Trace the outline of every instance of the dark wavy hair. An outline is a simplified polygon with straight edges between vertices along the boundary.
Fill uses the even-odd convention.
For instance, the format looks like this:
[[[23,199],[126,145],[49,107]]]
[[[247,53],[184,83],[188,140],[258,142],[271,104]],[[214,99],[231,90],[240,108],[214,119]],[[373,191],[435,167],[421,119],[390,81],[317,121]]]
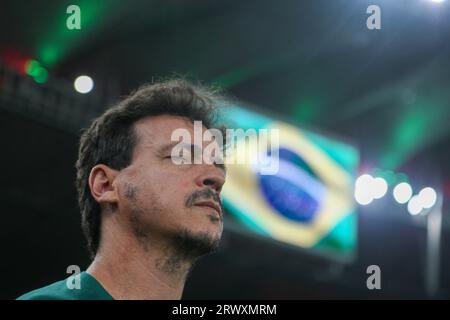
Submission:
[[[198,84],[195,85],[183,79],[172,79],[150,84],[145,84],[125,98],[107,110],[93,121],[89,128],[84,129],[80,139],[78,159],[76,163],[77,174],[76,179],[76,186],[78,194],[78,201],[81,211],[82,229],[87,241],[88,248],[92,259],[96,255],[99,245],[100,238],[101,210],[100,206],[92,196],[88,182],[91,169],[98,164],[104,164],[116,170],[120,170],[128,166],[131,162],[133,150],[139,141],[134,129],[134,123],[143,118],[151,116],[166,115],[182,116],[192,120],[202,121],[205,127],[212,128],[218,120],[218,107],[224,100],[217,89],[214,90]],[[224,130],[223,125],[219,129]]]

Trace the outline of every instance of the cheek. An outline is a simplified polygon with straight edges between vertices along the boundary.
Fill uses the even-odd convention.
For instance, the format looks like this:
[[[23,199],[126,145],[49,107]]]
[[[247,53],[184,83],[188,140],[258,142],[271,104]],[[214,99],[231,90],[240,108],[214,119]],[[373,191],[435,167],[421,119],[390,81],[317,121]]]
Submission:
[[[137,196],[135,201],[146,208],[157,207],[161,209],[167,208],[171,211],[176,211],[185,208],[185,202],[188,196],[196,189],[193,176],[189,174],[188,170],[179,170],[182,168],[177,168],[169,170],[162,168],[155,170],[149,170],[148,168],[138,167],[133,173],[126,178],[131,183],[137,188]]]
[[[187,171],[173,172],[169,171],[169,172],[162,173],[155,176],[155,181],[157,186],[161,193],[170,194],[175,197],[184,196],[190,192],[194,191],[195,186],[192,179]]]
[[[182,190],[180,190],[179,182],[168,175],[158,174],[140,181],[139,182],[139,195],[137,200],[145,205],[145,207],[157,207],[160,209],[166,208],[170,210],[173,210],[183,204],[183,199],[186,193]]]

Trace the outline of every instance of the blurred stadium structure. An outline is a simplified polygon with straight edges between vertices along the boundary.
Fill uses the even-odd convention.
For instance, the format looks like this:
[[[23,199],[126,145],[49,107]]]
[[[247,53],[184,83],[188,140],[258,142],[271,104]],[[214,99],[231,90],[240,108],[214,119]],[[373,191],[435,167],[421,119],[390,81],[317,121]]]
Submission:
[[[28,290],[65,277],[66,267],[74,263],[84,267],[89,263],[81,234],[73,180],[79,130],[119,97],[143,82],[175,72],[192,76],[225,88],[243,103],[231,115],[241,126],[258,127],[262,118],[295,126],[298,134],[309,134],[310,143],[318,148],[321,140],[341,147],[335,153],[342,156],[344,149],[351,153],[348,174],[353,180],[359,174],[367,173],[384,178],[387,183],[387,194],[365,206],[352,203],[352,224],[342,235],[350,242],[334,242],[336,248],[348,247],[351,255],[329,255],[274,239],[276,233],[284,235],[284,230],[271,230],[273,219],[262,232],[252,232],[247,226],[261,227],[265,223],[251,219],[242,204],[252,203],[239,181],[230,180],[233,188],[225,193],[228,212],[223,245],[219,253],[202,259],[193,271],[186,286],[185,298],[450,298],[450,221],[449,217],[450,179],[450,20],[450,3],[436,4],[423,0],[375,1],[382,9],[382,30],[370,31],[365,28],[366,8],[372,1],[287,1],[276,4],[272,1],[134,1],[133,5],[114,1],[78,1],[84,20],[82,30],[70,31],[65,28],[65,8],[70,4],[63,1],[4,1],[0,16],[0,139],[2,148],[0,185],[3,208],[0,237],[3,255],[1,269],[3,275],[8,275],[0,287],[0,298],[11,299]],[[440,245],[428,247],[439,239],[427,232],[427,213],[409,215],[406,204],[398,204],[392,195],[394,185],[407,181],[416,195],[423,187],[432,186],[438,191],[439,219],[429,224],[442,230]],[[279,213],[290,215],[285,201],[277,201],[292,190],[282,187],[281,192],[270,195],[270,187],[280,182],[259,180],[257,194],[265,193],[266,198],[257,200]],[[373,264],[381,266],[382,290],[368,290],[366,267]],[[84,95],[74,90],[72,82],[80,74],[89,74],[95,81],[94,90]],[[307,158],[300,147],[297,153],[285,151],[284,156],[312,175]]]

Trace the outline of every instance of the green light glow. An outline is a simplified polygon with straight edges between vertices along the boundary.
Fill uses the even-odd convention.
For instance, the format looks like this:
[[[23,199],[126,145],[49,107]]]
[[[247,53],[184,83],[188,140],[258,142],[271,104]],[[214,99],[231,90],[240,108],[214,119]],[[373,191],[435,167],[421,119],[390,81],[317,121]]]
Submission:
[[[55,15],[57,19],[50,21],[44,25],[44,31],[40,30],[40,34],[36,36],[37,57],[45,66],[50,68],[55,66],[62,59],[75,48],[80,45],[83,40],[93,35],[95,31],[95,27],[101,23],[100,17],[108,17],[108,9],[114,7],[116,0],[107,1],[103,0],[94,1],[84,0],[73,4],[80,6],[81,16],[81,30],[69,30],[66,25],[66,20],[70,15],[66,13],[67,4],[61,3],[57,10],[60,14]]]
[[[41,51],[40,52],[40,58],[46,65],[51,67],[52,66],[56,63],[61,56],[62,54],[61,52],[56,45],[50,45],[48,46],[42,47]]]
[[[293,117],[297,120],[302,123],[310,123],[317,119],[321,114],[321,105],[317,98],[309,97],[303,97],[297,100],[291,109],[291,113]]]
[[[229,89],[256,76],[261,76],[262,74],[288,66],[292,62],[297,60],[302,53],[302,48],[296,48],[295,50],[273,53],[267,53],[266,56],[256,61],[253,61],[240,67],[223,74],[215,78],[212,83],[219,86],[224,89]]]
[[[38,73],[39,72],[39,68],[41,68],[41,66],[39,62],[35,60],[28,60],[25,65],[25,70],[26,74],[31,75],[29,76],[35,77]]]
[[[48,73],[46,69],[41,67],[40,67],[37,72],[36,76],[34,76],[35,81],[38,83],[43,83],[47,81],[48,77]]]
[[[41,65],[38,61],[31,59],[25,63],[25,70],[26,74],[34,78],[34,80],[38,83],[44,83],[46,82],[48,78],[48,74],[47,70],[43,67]]]
[[[386,142],[385,148],[380,163],[384,168],[394,170],[425,146],[438,138],[447,130],[448,126],[447,122],[448,114],[445,103],[440,103],[437,101],[418,101],[413,105],[405,107],[404,111],[399,113],[400,120],[398,121],[398,125],[394,128],[390,134],[390,138]]]
[[[262,68],[262,65],[253,64],[255,65],[247,65],[237,69],[233,70],[218,77],[212,81],[216,85],[220,86],[221,88],[228,89],[234,87],[255,75],[259,73]]]

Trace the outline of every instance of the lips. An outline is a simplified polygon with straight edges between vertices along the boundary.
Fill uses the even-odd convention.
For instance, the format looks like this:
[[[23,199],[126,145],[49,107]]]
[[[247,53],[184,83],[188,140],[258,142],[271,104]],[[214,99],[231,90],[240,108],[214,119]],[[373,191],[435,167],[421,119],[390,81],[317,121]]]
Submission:
[[[222,212],[221,208],[216,202],[210,201],[204,201],[196,203],[195,202],[195,206],[208,207],[213,209],[217,212],[220,217],[222,216]]]

